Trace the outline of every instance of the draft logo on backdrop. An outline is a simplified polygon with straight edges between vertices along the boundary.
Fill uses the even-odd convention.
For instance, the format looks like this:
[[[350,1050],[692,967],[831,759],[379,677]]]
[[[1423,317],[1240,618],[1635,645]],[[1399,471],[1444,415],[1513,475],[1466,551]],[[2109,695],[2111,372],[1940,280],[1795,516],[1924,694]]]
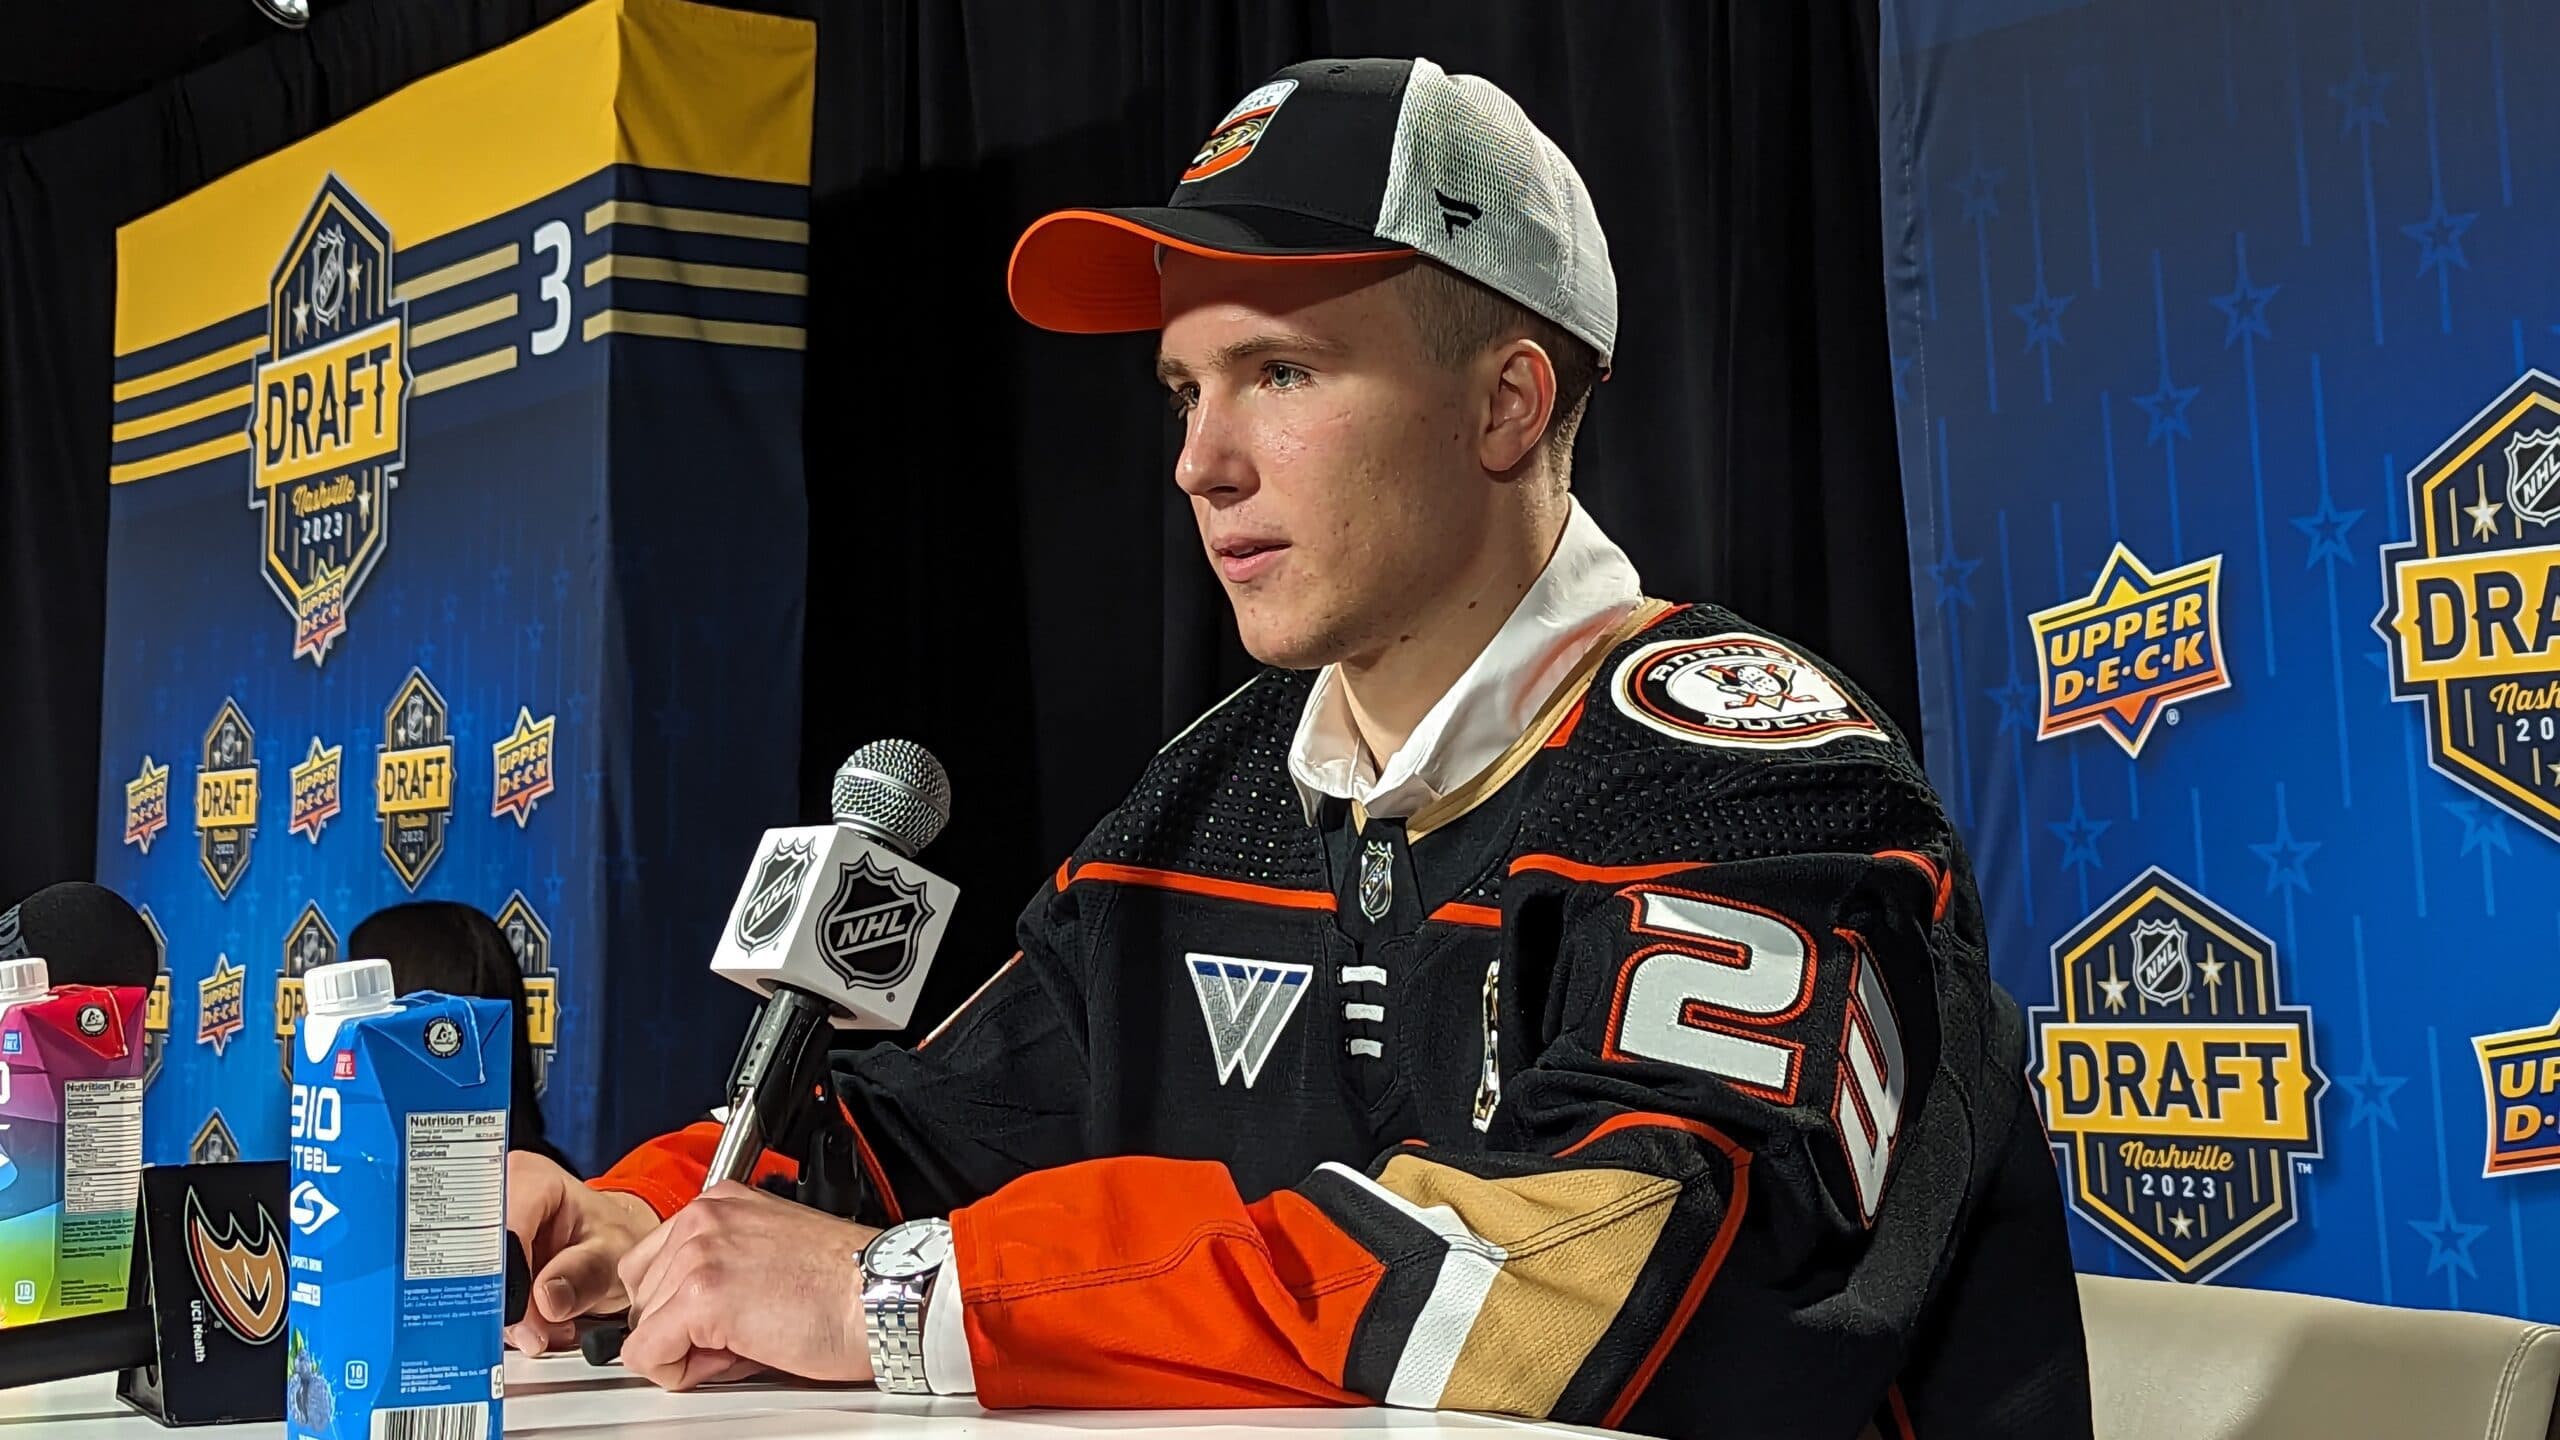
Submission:
[[[377,754],[376,801],[382,852],[412,893],[445,851],[447,830],[454,806],[454,750],[450,730],[450,710],[438,689],[414,666],[395,692],[384,714],[384,741]]]
[[[2560,1014],[2535,1027],[2474,1037],[2472,1042],[2481,1067],[2487,1118],[2484,1177],[2560,1169]]]
[[[2389,648],[2392,699],[2421,705],[2433,769],[2545,835],[2560,840],[2560,522],[2560,380],[2530,370],[2407,476],[2411,541],[2382,548],[2384,607],[2373,623]]]
[[[168,826],[169,766],[155,763],[147,753],[142,759],[139,774],[125,785],[125,816],[123,843],[137,846],[146,857],[154,840]]]
[[[389,227],[334,175],[327,178],[291,237],[271,281],[266,313],[266,346],[254,369],[254,403],[248,425],[253,469],[248,506],[263,516],[260,568],[270,588],[294,619],[292,658],[323,664],[330,647],[346,630],[349,609],[388,546],[389,503],[405,460],[405,414],[412,383],[407,360],[406,304],[395,296],[393,243]]]
[[[2300,1215],[2296,1173],[2321,1156],[2318,1102],[2328,1083],[2314,1061],[2311,1010],[2282,1002],[2281,959],[2269,938],[2156,866],[2150,868],[2053,946],[2056,1003],[2031,1011],[2030,1072],[2053,1144],[2066,1158],[2068,1201],[2079,1215],[2166,1278],[2201,1283],[2212,1279],[2292,1225]]]
[[[312,968],[338,962],[341,952],[339,937],[315,901],[308,903],[284,937],[275,990],[274,1029],[279,1048],[282,1076],[288,1081],[292,1079],[295,1026],[305,1013],[303,978]]]
[[[547,1091],[548,1071],[558,1044],[559,1016],[557,981],[552,969],[550,932],[521,891],[514,891],[494,918],[523,976],[527,996],[525,1028],[532,1055],[537,1097]]]
[[[527,707],[521,706],[512,732],[493,741],[492,818],[513,818],[521,830],[527,826],[537,803],[554,790],[554,742],[557,715],[548,715],[536,722]]]
[[[2037,738],[2041,741],[2089,727],[2101,727],[2131,757],[2137,757],[2172,704],[2230,688],[2219,635],[2219,576],[2222,557],[2217,553],[2155,574],[2120,541],[2112,549],[2088,595],[2032,614],[2030,624],[2037,656],[2041,710]]]
[[[220,897],[227,901],[250,862],[257,823],[259,764],[255,757],[254,731],[233,699],[226,697],[204,736],[196,780],[195,805],[201,867]]]
[[[197,1164],[225,1164],[237,1162],[240,1158],[239,1143],[216,1108],[210,1114],[191,1140],[188,1153],[189,1162]]]
[[[289,770],[289,834],[303,834],[316,846],[327,822],[342,813],[342,745],[323,747],[316,736],[311,739],[307,756]]]
[[[170,1023],[171,989],[165,933],[148,903],[137,906],[137,913],[151,936],[155,954],[155,977],[147,1000],[144,1033],[145,1065],[143,1081],[147,1091],[161,1071],[167,1047]]]

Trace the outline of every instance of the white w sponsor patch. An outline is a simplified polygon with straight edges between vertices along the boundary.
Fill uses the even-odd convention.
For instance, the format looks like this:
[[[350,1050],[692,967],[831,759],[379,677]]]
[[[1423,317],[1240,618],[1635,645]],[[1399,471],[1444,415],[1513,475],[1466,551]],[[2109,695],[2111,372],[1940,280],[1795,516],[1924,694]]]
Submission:
[[[1303,995],[1313,969],[1308,965],[1228,957],[1195,952],[1185,955],[1204,1018],[1221,1086],[1240,1069],[1246,1086],[1250,1088]]]

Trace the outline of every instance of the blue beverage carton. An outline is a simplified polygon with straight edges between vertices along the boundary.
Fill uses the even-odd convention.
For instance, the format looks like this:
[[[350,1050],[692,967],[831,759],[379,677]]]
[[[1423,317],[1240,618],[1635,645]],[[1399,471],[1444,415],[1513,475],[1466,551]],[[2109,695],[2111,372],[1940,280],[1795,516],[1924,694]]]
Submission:
[[[489,1440],[501,1433],[505,1182],[511,1041],[507,1004],[424,992],[395,998],[388,962],[366,959],[316,967],[303,976],[306,1013],[296,1035],[290,1121],[290,1293],[286,1415],[291,1440]]]

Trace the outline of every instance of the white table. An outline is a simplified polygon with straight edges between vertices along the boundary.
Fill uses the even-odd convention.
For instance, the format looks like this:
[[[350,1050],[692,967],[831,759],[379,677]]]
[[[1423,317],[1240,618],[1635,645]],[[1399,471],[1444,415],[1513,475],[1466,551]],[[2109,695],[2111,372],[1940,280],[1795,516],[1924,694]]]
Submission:
[[[983,1440],[1056,1440],[1070,1432],[1195,1434],[1230,1440],[1389,1432],[1402,1436],[1601,1436],[1609,1432],[1490,1416],[1383,1409],[1180,1411],[988,1411],[961,1399],[887,1396],[865,1388],[790,1388],[753,1382],[682,1394],[665,1393],[617,1368],[595,1369],[573,1354],[532,1359],[510,1353],[507,1358],[507,1436],[644,1436],[667,1440],[780,1440],[784,1437],[859,1436],[867,1440]],[[207,1440],[238,1436],[272,1440],[284,1432],[281,1422],[168,1431],[116,1399],[112,1375],[0,1391],[0,1440]]]

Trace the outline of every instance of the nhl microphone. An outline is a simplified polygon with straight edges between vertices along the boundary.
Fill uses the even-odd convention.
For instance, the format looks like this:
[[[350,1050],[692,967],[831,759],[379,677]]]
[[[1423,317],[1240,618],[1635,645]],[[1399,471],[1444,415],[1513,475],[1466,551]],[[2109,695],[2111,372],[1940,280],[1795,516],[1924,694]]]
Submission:
[[[729,1112],[704,1184],[747,1179],[768,1138],[784,1129],[804,1097],[798,1091],[805,1069],[828,1029],[898,1029],[907,1023],[958,895],[957,887],[914,862],[914,856],[938,835],[950,815],[947,773],[931,753],[911,742],[883,739],[860,747],[835,774],[831,798],[835,825],[772,829],[765,834],[720,939],[710,968],[765,997],[732,1076]]]

